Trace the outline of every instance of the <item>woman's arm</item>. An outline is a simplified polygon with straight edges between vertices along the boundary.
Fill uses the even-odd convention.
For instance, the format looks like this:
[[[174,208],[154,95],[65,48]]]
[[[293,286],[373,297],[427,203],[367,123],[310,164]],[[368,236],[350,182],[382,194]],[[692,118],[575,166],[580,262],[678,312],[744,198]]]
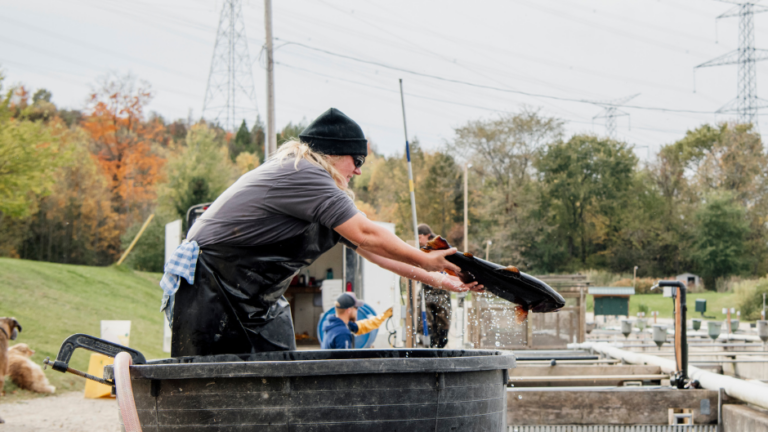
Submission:
[[[445,257],[456,252],[455,248],[427,253],[422,252],[404,242],[398,237],[386,229],[370,221],[363,214],[357,214],[347,221],[336,227],[335,231],[358,246],[358,252],[365,251],[402,263],[409,264],[408,268],[419,267],[427,271],[440,271],[447,269],[456,272],[460,271],[459,267],[447,261]],[[415,277],[402,275],[403,276],[415,279]]]
[[[400,276],[415,280],[434,287],[455,292],[465,292],[469,290],[476,291],[481,291],[483,287],[476,282],[465,284],[458,278],[437,272],[428,272],[422,269],[406,264],[383,257],[369,251],[358,249],[358,253],[369,261]]]

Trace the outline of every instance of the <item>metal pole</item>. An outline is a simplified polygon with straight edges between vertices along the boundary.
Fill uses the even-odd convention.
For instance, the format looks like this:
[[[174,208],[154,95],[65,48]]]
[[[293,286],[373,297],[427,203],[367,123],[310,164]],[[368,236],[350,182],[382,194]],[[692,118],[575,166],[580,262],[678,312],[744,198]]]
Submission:
[[[402,79],[399,79],[403,119],[405,139],[408,170],[409,185],[413,224],[415,242],[415,246],[419,248],[419,242],[417,224],[417,217],[415,195],[413,177],[412,167],[407,130],[406,118],[404,101]]]
[[[431,344],[429,332],[427,318],[426,306],[425,295],[423,287],[420,291],[421,301],[421,313],[423,332],[423,345],[426,347],[431,347]]]
[[[277,145],[276,140],[275,111],[274,76],[273,42],[272,29],[272,13],[271,0],[265,0],[265,21],[266,39],[267,67],[267,135],[265,150],[265,160],[269,157],[275,154]]]
[[[405,109],[402,79],[399,79],[399,81],[403,119],[407,161],[410,197],[412,212],[413,227],[414,231],[415,247],[419,249],[419,243],[417,223],[417,216],[414,185],[413,178],[412,165],[407,130],[406,116]],[[411,298],[408,300],[415,303],[415,282],[414,282],[410,291]],[[423,300],[421,306],[423,317],[426,308]],[[416,326],[414,322],[413,330],[416,334]],[[413,317],[414,321],[416,320],[416,315],[414,312]],[[424,328],[426,332],[428,329]]]
[[[469,164],[465,163],[464,168],[464,226],[463,251],[466,252],[468,251],[468,165]]]
[[[633,277],[633,289],[637,290],[636,289],[636,274],[638,267],[639,266],[634,266]]]

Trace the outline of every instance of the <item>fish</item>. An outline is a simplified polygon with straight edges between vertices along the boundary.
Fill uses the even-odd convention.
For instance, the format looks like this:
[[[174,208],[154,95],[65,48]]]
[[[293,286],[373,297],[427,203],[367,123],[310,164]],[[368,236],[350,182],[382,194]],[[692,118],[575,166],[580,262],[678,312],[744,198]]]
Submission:
[[[462,270],[457,273],[446,269],[446,273],[459,277],[465,283],[477,282],[484,285],[484,289],[499,297],[516,304],[515,311],[515,316],[518,323],[523,322],[527,316],[528,312],[541,313],[555,312],[565,306],[565,300],[559,293],[542,281],[521,271],[516,266],[503,266],[478,258],[467,252],[457,252],[451,255],[446,256],[446,260],[458,266]],[[428,253],[437,250],[445,250],[451,248],[448,242],[440,236],[436,236],[421,250]]]

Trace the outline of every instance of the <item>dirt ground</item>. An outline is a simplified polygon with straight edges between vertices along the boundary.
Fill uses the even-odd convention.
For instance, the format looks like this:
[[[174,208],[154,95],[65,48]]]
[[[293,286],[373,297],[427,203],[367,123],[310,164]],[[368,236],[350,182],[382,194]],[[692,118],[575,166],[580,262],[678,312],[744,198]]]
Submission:
[[[120,432],[118,409],[116,399],[85,399],[81,391],[65,393],[58,395],[0,404],[0,418],[5,419],[5,424],[0,424],[0,432],[32,432],[45,431],[80,432]]]

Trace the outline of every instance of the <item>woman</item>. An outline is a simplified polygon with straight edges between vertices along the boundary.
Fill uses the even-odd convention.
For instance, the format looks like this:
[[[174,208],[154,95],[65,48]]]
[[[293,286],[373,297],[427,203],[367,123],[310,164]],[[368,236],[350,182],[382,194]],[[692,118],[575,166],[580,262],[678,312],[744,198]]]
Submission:
[[[400,275],[453,291],[464,291],[477,288],[476,284],[465,285],[457,278],[438,273],[444,269],[459,270],[444,258],[455,249],[425,254],[410,246],[388,231],[371,222],[356,209],[347,186],[354,175],[358,175],[367,155],[367,140],[358,124],[332,107],[316,119],[300,135],[300,140],[285,143],[268,162],[243,176],[220,196],[196,222],[188,234],[188,248],[199,248],[192,283],[182,278],[172,304],[172,356],[235,354],[295,349],[295,340],[289,305],[283,296],[294,275],[341,241],[369,260]]]

